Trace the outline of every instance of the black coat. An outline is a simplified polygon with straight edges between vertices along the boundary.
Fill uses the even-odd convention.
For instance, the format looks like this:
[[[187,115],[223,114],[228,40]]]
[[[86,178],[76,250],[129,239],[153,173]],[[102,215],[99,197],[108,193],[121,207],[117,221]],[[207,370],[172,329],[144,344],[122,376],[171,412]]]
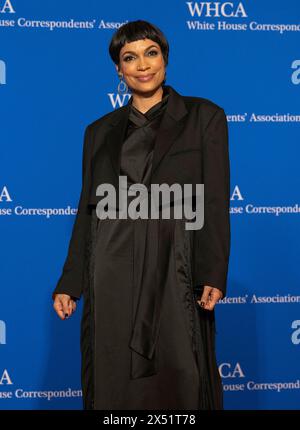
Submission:
[[[165,183],[170,185],[174,183],[185,184],[204,184],[205,205],[204,210],[204,227],[195,231],[192,277],[193,285],[209,285],[219,289],[226,295],[227,276],[230,247],[230,221],[229,212],[230,190],[230,172],[228,146],[228,132],[226,116],[223,109],[208,99],[181,95],[168,85],[170,94],[166,110],[156,137],[152,167],[152,183],[158,184]],[[99,201],[96,192],[97,186],[103,183],[110,183],[114,185],[118,195],[120,156],[124,134],[126,130],[130,104],[127,104],[105,115],[87,126],[84,139],[82,173],[82,188],[78,208],[67,255],[62,274],[53,293],[64,293],[77,298],[81,296],[83,289],[86,240],[90,223],[90,207]]]

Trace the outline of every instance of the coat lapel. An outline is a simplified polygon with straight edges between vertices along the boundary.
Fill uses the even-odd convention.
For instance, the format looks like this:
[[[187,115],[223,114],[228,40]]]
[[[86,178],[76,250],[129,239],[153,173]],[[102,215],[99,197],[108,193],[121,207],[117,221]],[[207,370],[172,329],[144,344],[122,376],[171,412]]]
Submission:
[[[166,109],[161,122],[155,139],[152,166],[152,178],[155,171],[165,155],[170,149],[182,129],[184,125],[184,121],[180,121],[187,113],[184,101],[180,94],[175,91],[171,86],[166,86],[169,91],[169,97]],[[132,98],[131,98],[123,108],[122,107],[111,123],[111,128],[106,137],[106,145],[110,155],[112,164],[115,173],[119,178],[120,172],[120,159],[122,146],[125,136]]]
[[[111,124],[111,130],[107,134],[105,143],[111,159],[112,165],[115,173],[119,178],[120,170],[120,159],[122,146],[125,136],[130,109],[130,104],[129,103],[120,110],[119,114]]]

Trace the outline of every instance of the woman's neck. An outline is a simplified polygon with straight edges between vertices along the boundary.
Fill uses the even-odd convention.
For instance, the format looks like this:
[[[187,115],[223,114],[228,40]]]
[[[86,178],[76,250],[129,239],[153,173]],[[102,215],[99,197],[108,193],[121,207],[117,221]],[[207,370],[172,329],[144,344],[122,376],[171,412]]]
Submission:
[[[150,108],[162,100],[163,96],[163,89],[161,85],[155,92],[147,93],[133,92],[132,95],[132,105],[141,112],[143,113],[147,112]]]

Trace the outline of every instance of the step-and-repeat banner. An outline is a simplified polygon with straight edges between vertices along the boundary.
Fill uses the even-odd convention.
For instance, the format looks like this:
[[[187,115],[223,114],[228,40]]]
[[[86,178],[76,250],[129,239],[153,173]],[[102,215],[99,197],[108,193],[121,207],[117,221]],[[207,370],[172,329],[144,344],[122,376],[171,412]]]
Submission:
[[[199,2],[180,0],[142,2],[138,0],[102,2],[95,0],[0,0],[0,196],[1,256],[0,333],[0,409],[81,409],[79,330],[82,302],[71,320],[61,321],[53,311],[51,294],[61,273],[75,217],[81,184],[81,160],[84,129],[88,123],[126,103],[130,94],[117,95],[118,76],[108,53],[108,45],[115,30],[128,21],[144,18],[161,28],[170,43],[170,54],[166,81],[181,94],[208,98],[223,107],[227,115],[230,137],[231,181],[231,216],[232,238],[227,297],[217,305],[217,355],[224,388],[225,409],[300,409],[300,295],[299,290],[300,180],[299,170],[300,148],[300,9],[298,0],[280,0]]]

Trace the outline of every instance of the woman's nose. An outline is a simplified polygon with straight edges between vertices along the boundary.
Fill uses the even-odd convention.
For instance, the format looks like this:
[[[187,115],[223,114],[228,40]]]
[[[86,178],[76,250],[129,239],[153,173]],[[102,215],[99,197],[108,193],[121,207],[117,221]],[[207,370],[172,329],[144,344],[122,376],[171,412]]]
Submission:
[[[142,71],[147,69],[148,67],[146,62],[144,61],[146,60],[140,60],[138,64],[137,69],[141,71],[142,69]]]

